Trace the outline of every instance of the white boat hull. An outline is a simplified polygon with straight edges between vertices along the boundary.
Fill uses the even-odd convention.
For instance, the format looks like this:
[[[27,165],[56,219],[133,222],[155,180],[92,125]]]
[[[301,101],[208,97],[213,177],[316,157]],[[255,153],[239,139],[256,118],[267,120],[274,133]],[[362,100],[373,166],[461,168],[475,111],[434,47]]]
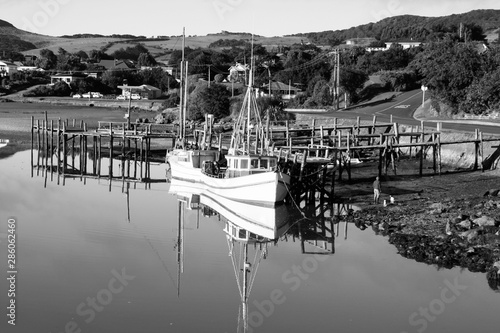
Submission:
[[[199,184],[204,191],[236,201],[250,203],[256,205],[271,206],[275,206],[284,200],[288,193],[290,178],[287,174],[272,171],[257,173],[231,178],[220,178],[204,174],[200,168],[194,168],[191,163],[180,160],[174,155],[168,157],[167,160],[170,166],[171,178],[178,180]]]
[[[280,205],[277,207],[267,207],[259,205],[254,205],[244,202],[236,201],[207,192],[204,186],[199,183],[194,183],[172,179],[169,192],[176,195],[187,198],[194,195],[199,195],[199,203],[209,207],[218,212],[228,220],[242,228],[260,236],[270,239],[276,239],[283,234],[289,220],[289,211],[286,205]]]

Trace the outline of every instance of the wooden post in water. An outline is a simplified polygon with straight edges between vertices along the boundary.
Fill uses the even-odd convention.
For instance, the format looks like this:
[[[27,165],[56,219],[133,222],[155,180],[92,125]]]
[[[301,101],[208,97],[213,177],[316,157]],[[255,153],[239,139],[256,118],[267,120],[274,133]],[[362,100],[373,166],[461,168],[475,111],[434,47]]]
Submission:
[[[113,159],[112,161],[113,155],[113,135],[111,131],[110,135],[109,144],[109,175],[110,183],[113,175]]]
[[[47,136],[48,138],[47,126],[47,122],[44,118],[44,120],[42,120],[42,147],[43,151],[42,162],[43,169],[42,170],[42,175],[46,176],[47,172],[48,162],[47,158],[48,154],[47,149],[48,151],[47,143],[48,141]]]
[[[53,162],[54,148],[54,136],[53,121],[51,118],[50,125],[50,131],[51,135],[50,136],[50,158],[51,176],[51,181],[53,181],[53,172],[54,166]]]
[[[99,133],[98,140],[98,149],[97,166],[97,175],[99,179],[101,176],[101,169],[102,151],[102,138],[100,134]]]
[[[122,136],[122,140],[121,165],[122,163],[121,168],[122,178],[124,181],[125,175],[125,150],[126,138],[125,127],[123,130]]]
[[[40,123],[38,118],[36,122],[37,134],[37,176],[39,175],[40,159],[41,142],[40,141]]]
[[[137,179],[137,151],[138,153],[137,144],[137,138],[134,138],[134,179]]]
[[[58,118],[57,125],[57,163],[58,183],[59,186],[60,165],[61,161],[61,149],[62,151],[61,142],[62,137],[61,130],[61,120],[62,119]]]
[[[140,179],[142,182],[143,176],[143,153],[144,155],[143,149],[144,151],[143,144],[143,139],[141,136],[140,149]]]
[[[149,179],[150,177],[150,164],[149,157],[151,146],[151,138],[147,137],[146,138],[146,159],[146,178]]]
[[[72,136],[72,141],[71,145],[72,143],[71,154],[72,162],[72,166],[74,169],[75,161],[75,138],[76,137]]]
[[[351,135],[354,135],[354,133],[351,133],[347,132],[346,139],[346,144],[347,148],[346,152],[347,156],[347,165],[348,181],[351,181],[351,158],[350,145]]]
[[[63,185],[65,185],[65,174],[67,163],[67,139],[66,128],[66,124],[67,123],[63,122],[63,129],[62,138],[63,152],[62,163],[62,167]]]
[[[482,132],[479,132],[480,149],[481,167],[482,172],[484,172],[484,148],[483,137]]]
[[[34,175],[34,164],[33,166],[34,160],[34,121],[34,116],[31,116],[31,132],[30,130],[31,138],[31,156],[30,160],[31,164],[31,177],[35,176]]]

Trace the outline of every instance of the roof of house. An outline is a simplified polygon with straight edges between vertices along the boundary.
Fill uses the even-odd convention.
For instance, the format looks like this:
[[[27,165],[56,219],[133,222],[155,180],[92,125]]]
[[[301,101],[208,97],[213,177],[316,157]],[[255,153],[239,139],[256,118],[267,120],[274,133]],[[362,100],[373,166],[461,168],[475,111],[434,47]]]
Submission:
[[[83,78],[87,77],[87,75],[82,73],[72,73],[66,74],[62,73],[58,73],[54,75],[51,75],[51,78],[64,77],[78,77]]]
[[[17,68],[17,65],[11,62],[5,61],[0,60],[0,64],[4,66],[16,66]]]
[[[244,71],[249,70],[249,65],[245,64],[236,63],[235,65],[230,67],[229,70],[230,72],[231,70]]]
[[[129,69],[133,67],[128,63],[126,61],[114,59],[115,60],[102,60],[98,63],[96,63],[96,65],[104,67],[106,69]]]

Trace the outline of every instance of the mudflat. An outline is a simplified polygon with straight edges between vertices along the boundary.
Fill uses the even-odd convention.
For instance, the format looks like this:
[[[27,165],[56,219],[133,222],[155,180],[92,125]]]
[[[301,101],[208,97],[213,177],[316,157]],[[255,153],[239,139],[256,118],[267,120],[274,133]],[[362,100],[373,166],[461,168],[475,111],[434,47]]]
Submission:
[[[52,120],[56,123],[58,119],[71,121],[74,119],[79,122],[83,121],[88,124],[89,128],[97,127],[99,121],[123,122],[127,120],[124,117],[127,112],[127,108],[103,108],[84,106],[59,105],[40,103],[4,102],[0,104],[0,138],[5,138],[10,140],[12,144],[21,149],[25,149],[30,143],[31,138],[30,134],[31,118],[42,120],[45,119],[45,112],[47,112],[48,121]],[[156,112],[135,109],[131,109],[131,121],[134,122],[139,118],[143,119],[147,118],[151,122],[156,114]]]

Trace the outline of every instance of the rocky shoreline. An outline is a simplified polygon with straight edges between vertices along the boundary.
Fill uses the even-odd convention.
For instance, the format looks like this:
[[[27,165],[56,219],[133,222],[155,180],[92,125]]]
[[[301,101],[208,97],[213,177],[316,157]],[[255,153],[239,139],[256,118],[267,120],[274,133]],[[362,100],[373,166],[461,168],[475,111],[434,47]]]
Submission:
[[[485,172],[471,172],[442,176],[441,183],[450,182],[447,192],[432,190],[418,190],[396,197],[394,204],[380,205],[367,205],[343,218],[363,230],[371,227],[377,235],[388,237],[388,241],[396,247],[399,254],[406,258],[411,259],[441,268],[463,267],[473,272],[487,273],[488,282],[491,288],[500,292],[500,197],[498,188],[489,188],[483,191],[484,187],[494,183],[498,186],[500,173],[496,170]],[[429,181],[435,182],[435,176],[431,179],[419,179],[418,182],[425,188]]]

